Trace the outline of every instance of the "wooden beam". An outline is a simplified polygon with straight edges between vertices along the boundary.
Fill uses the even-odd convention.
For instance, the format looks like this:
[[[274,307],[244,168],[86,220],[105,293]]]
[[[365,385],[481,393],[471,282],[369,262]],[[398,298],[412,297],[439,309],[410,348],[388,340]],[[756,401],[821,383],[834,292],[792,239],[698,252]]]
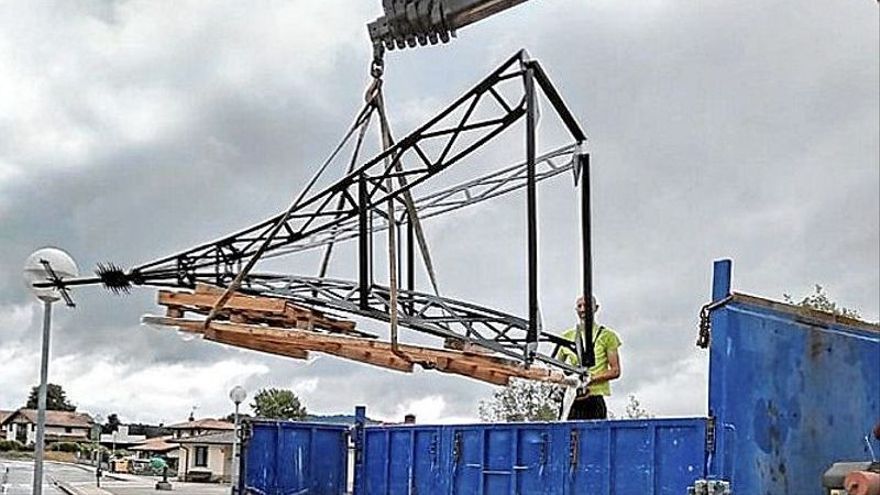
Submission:
[[[219,343],[246,349],[288,357],[296,359],[308,359],[309,355],[309,351],[290,346],[286,346],[264,341],[250,339],[242,339],[235,336],[225,336],[222,332],[218,332],[214,338],[205,338],[209,340]]]
[[[280,315],[284,314],[287,301],[276,298],[258,298],[239,295],[233,295],[223,308],[230,310],[247,310]],[[159,290],[158,295],[158,304],[166,306],[179,306],[197,309],[210,306],[220,297],[209,294],[205,294]]]
[[[403,357],[393,353],[389,343],[338,335],[334,335],[291,329],[283,329],[256,325],[214,321],[207,331],[215,334],[208,339],[223,342],[259,345],[264,349],[297,349],[303,351],[317,351],[405,372],[411,371],[414,363],[427,368],[460,375],[491,383],[505,385],[514,377],[560,383],[566,381],[563,374],[538,367],[525,368],[516,361],[494,356],[442,349],[433,349],[404,344],[398,346]],[[179,327],[185,331],[205,334],[204,323],[198,320],[164,317],[145,317],[152,323]]]
[[[286,340],[262,337],[250,337],[243,339],[239,335],[235,335],[235,341],[249,340],[267,344],[281,349],[292,348],[320,352],[389,369],[408,373],[413,371],[413,363],[402,359],[389,352],[356,349],[348,348],[336,343],[328,343],[324,344],[313,342],[303,344]],[[227,332],[219,329],[218,333],[224,341],[230,338]]]

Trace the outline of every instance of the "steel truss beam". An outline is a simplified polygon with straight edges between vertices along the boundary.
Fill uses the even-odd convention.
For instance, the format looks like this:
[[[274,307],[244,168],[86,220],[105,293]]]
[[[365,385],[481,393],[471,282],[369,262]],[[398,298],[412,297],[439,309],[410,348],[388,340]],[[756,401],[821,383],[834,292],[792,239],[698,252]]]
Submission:
[[[526,116],[528,103],[536,98],[524,84],[506,84],[519,93],[505,97],[499,89],[507,81],[524,78],[524,73],[529,72],[576,142],[583,143],[586,137],[537,62],[529,59],[521,50],[442,112],[387,150],[358,167],[335,184],[304,199],[293,211],[279,233],[265,251],[270,252],[294,245],[316,235],[349,225],[360,215],[372,212],[378,204],[400,198],[402,194],[465,158]],[[127,276],[134,284],[192,287],[198,281],[224,286],[238,273],[242,263],[254,255],[282,215],[277,215],[256,225],[218,240],[133,268]],[[388,192],[384,186],[385,181],[401,175],[406,177],[407,185]],[[435,157],[429,157],[425,147],[431,139],[444,150]],[[494,111],[493,115],[477,116],[474,110],[479,106]],[[448,122],[458,111],[462,117],[454,122]],[[395,170],[398,164],[410,166],[401,172]],[[471,140],[462,145],[466,133]]]
[[[522,348],[527,342],[528,320],[462,301],[413,291],[400,290],[398,304],[399,325],[459,344],[475,344],[518,360],[524,360]],[[367,304],[362,307],[359,283],[355,281],[287,275],[253,274],[247,277],[241,289],[245,293],[286,298],[306,306],[339,311],[381,321],[388,321],[390,312],[390,296],[388,287],[373,284],[369,286]],[[552,345],[551,352],[543,352],[539,349],[534,359],[566,371],[579,372],[578,368],[552,357],[560,346],[574,350],[572,342],[549,333],[540,332],[537,343]]]
[[[283,275],[247,275],[240,290],[288,298],[304,304],[342,311],[388,322],[391,308],[389,289],[372,283],[373,232],[395,226],[406,226],[407,290],[401,290],[397,308],[401,325],[455,342],[479,345],[530,364],[534,359],[568,371],[583,372],[555,359],[540,349],[539,344],[573,347],[570,342],[539,330],[537,301],[537,206],[535,188],[537,182],[574,168],[588,198],[589,187],[585,156],[581,149],[586,136],[537,61],[529,60],[525,51],[520,51],[435,117],[375,157],[355,167],[339,181],[321,191],[302,195],[290,210],[220,239],[124,271],[113,265],[98,268],[98,278],[64,281],[65,286],[102,282],[111,290],[126,290],[132,285],[193,288],[198,281],[227,287],[250,259],[291,253],[354,238],[359,240],[358,280],[354,282]],[[419,219],[434,216],[521,188],[527,188],[528,254],[528,320],[461,301],[420,293],[414,290],[413,222],[403,205],[403,194],[466,158],[521,120],[525,120],[526,157],[525,162],[420,198],[414,202]],[[538,156],[536,143],[537,95],[540,90],[571,136],[573,144]],[[389,215],[379,210],[390,202],[397,204]],[[589,215],[587,200],[581,214]],[[590,276],[590,266],[585,266],[585,277]],[[586,230],[585,249],[590,249]],[[392,188],[392,182],[400,182],[400,187]],[[587,252],[584,263],[592,263]],[[587,295],[592,291],[586,280]]]
[[[512,192],[525,187],[527,163],[523,162],[418,198],[414,200],[415,208],[420,218],[424,220]],[[328,230],[315,233],[287,247],[281,248],[263,257],[270,258],[304,251],[334,243],[347,241],[358,237],[358,219],[349,219]],[[536,181],[540,182],[573,170],[578,151],[576,145],[568,145],[537,157],[536,164]],[[395,209],[395,216],[399,225],[405,225],[409,222],[405,207],[399,204]],[[380,222],[374,224],[371,231],[377,233],[388,229],[389,223],[386,217]]]

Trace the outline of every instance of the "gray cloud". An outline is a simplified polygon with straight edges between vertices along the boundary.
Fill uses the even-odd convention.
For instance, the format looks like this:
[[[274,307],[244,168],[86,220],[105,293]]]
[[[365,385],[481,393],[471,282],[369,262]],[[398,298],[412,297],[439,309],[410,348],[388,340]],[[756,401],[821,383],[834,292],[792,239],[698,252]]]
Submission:
[[[523,45],[542,63],[588,131],[593,158],[596,283],[603,321],[622,334],[625,377],[617,386],[617,396],[638,392],[648,407],[661,413],[700,413],[705,394],[695,389],[673,401],[656,391],[677,372],[682,387],[699,378],[704,356],[693,348],[698,309],[708,298],[711,260],[727,256],[735,258],[735,288],[771,297],[808,292],[817,281],[842,303],[878,320],[880,241],[877,10],[873,2],[834,3],[748,2],[706,5],[586,3],[573,1],[530,2],[489,22],[464,30],[452,45],[389,54],[386,87],[390,115],[398,136],[415,126]],[[186,5],[172,12],[158,4],[137,2],[63,2],[64,15],[21,1],[0,25],[0,288],[0,321],[16,326],[0,333],[0,347],[18,367],[33,366],[33,372],[3,370],[9,381],[35,379],[38,315],[22,327],[22,306],[30,303],[19,276],[21,262],[34,248],[51,243],[67,248],[86,270],[103,260],[135,265],[246,226],[284,207],[339,138],[361,102],[369,53],[363,24],[378,14],[378,6],[339,2],[292,2],[247,10],[235,2]],[[57,308],[59,328],[52,349],[63,363],[108,362],[106,376],[125,369],[114,383],[86,373],[66,376],[76,385],[82,407],[112,407],[87,393],[91,385],[112,395],[159,369],[174,381],[169,365],[181,364],[195,375],[218,363],[247,372],[217,378],[216,389],[239,377],[250,388],[298,385],[312,410],[348,411],[357,401],[388,417],[426,397],[442,397],[446,417],[469,417],[492,387],[434,373],[403,375],[324,357],[307,365],[203,342],[181,343],[177,335],[140,328],[137,317],[155,309],[151,289],[118,299],[97,289],[82,289],[75,312]],[[523,198],[513,196],[426,222],[445,294],[520,314],[526,312]],[[573,296],[579,286],[577,201],[568,176],[541,186],[542,309],[547,329],[571,324]],[[495,149],[473,168],[452,171],[436,183],[447,183],[494,164],[518,160],[511,153]],[[225,403],[208,396],[218,390],[190,385],[203,413],[224,414]],[[271,269],[314,274],[314,254],[270,263]],[[157,400],[127,414],[165,419],[164,406],[179,411],[186,403]],[[14,406],[28,385],[0,380],[0,407]],[[352,278],[350,248],[342,248],[334,273]],[[559,135],[545,104],[546,146]]]

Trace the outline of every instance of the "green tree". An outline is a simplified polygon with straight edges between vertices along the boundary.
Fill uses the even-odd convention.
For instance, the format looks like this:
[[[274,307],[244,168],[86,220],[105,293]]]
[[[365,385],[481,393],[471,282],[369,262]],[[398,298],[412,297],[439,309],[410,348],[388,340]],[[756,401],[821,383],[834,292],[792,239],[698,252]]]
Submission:
[[[254,397],[254,401],[249,405],[257,417],[277,419],[299,420],[304,419],[307,415],[306,409],[294,392],[290,390],[284,389],[269,388],[267,389],[261,389]]]
[[[640,402],[635,395],[631,394],[628,397],[628,402],[625,411],[625,418],[630,419],[645,419],[654,417],[647,410],[643,408]]]
[[[65,411],[72,412],[76,410],[76,406],[69,402],[63,389],[60,385],[49,383],[47,386],[47,401],[46,406],[48,410]],[[38,403],[39,385],[31,389],[25,408],[30,409],[38,409]]]
[[[481,401],[479,407],[479,415],[481,420],[495,422],[500,421],[511,422],[534,421],[552,421],[557,419],[561,408],[564,389],[560,386],[543,382],[512,379],[508,385],[495,391],[491,398]]]
[[[102,433],[106,434],[110,434],[118,430],[121,423],[117,413],[112,413],[108,415],[108,416],[105,424],[101,426]]]
[[[811,294],[806,296],[798,302],[795,302],[791,295],[787,294],[783,295],[785,301],[790,304],[795,304],[804,307],[837,315],[856,319],[860,318],[860,314],[857,310],[840,306],[830,298],[821,285],[815,283],[815,291]]]

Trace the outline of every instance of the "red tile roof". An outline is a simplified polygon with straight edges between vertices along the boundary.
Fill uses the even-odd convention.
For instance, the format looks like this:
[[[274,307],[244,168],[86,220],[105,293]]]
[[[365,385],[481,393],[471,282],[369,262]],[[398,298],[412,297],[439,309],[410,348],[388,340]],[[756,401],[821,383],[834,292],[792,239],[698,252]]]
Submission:
[[[53,426],[83,428],[90,428],[94,422],[88,414],[74,412],[58,411],[50,410],[46,412],[46,426]],[[36,424],[38,411],[34,409],[19,409],[2,420],[2,424],[6,424],[18,417],[24,418],[28,422]]]
[[[166,428],[177,430],[190,429],[217,430],[234,430],[234,424],[229,422],[215,419],[205,418],[197,420],[185,422],[171,425]]]
[[[179,448],[178,444],[169,443],[170,437],[160,437],[152,438],[131,447],[127,450],[137,451],[154,452],[165,452]]]

